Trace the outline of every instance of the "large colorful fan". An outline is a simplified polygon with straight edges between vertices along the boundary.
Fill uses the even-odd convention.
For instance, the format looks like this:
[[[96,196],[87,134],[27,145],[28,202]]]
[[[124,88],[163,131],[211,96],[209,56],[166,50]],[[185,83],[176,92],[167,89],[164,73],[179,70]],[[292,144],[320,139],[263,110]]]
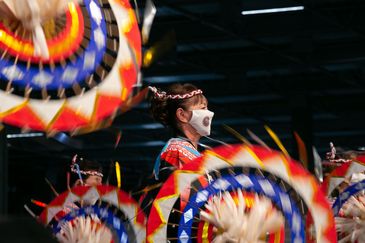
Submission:
[[[267,232],[275,236],[284,237],[283,226],[289,230],[291,242],[305,242],[306,234],[305,219],[308,212],[313,215],[314,225],[314,236],[318,242],[336,242],[336,235],[333,215],[325,197],[319,187],[315,179],[296,162],[280,153],[266,148],[254,146],[236,145],[232,146],[224,146],[204,153],[201,157],[186,165],[180,170],[175,171],[164,184],[153,203],[147,223],[147,242],[226,242],[232,240],[232,242],[260,242],[271,241],[265,237]],[[187,191],[191,194],[187,197],[181,196]],[[273,242],[282,242],[281,237]]]
[[[124,243],[129,242],[135,242],[137,243],[144,242],[146,234],[145,227],[146,219],[144,214],[139,208],[138,203],[127,194],[116,187],[103,185],[105,186],[90,187],[80,186],[72,189],[61,194],[48,205],[46,207],[39,218],[41,223],[51,227],[53,232],[58,239],[62,242],[120,242]]]
[[[365,170],[364,157],[363,153],[352,151],[346,152],[340,155],[336,154],[336,149],[331,142],[331,152],[327,153],[327,164],[335,167],[324,180],[322,184],[322,189],[328,197],[330,202],[333,203],[333,211],[335,216],[336,228],[339,242],[362,242],[365,238],[365,233],[362,229],[365,224],[362,219],[365,217],[365,197],[358,193],[364,189],[365,189],[365,182],[358,182],[365,178],[364,172]]]
[[[81,127],[85,127],[98,123],[104,119],[114,115],[118,108],[127,100],[137,79],[141,62],[141,42],[137,21],[128,0],[69,0],[65,1],[57,0],[32,0],[26,1],[0,0],[0,121],[24,128],[46,131],[71,131]]]
[[[365,155],[359,155],[354,158],[334,169],[324,180],[322,184],[322,189],[329,197],[336,189],[338,192],[341,186],[345,188],[348,186],[346,185],[340,185],[343,183],[347,181],[348,182],[351,176],[351,175],[365,171]]]
[[[346,188],[343,192],[339,194],[333,205],[333,211],[335,216],[336,224],[336,229],[338,233],[339,242],[365,242],[365,197],[364,193],[365,187],[365,179]]]

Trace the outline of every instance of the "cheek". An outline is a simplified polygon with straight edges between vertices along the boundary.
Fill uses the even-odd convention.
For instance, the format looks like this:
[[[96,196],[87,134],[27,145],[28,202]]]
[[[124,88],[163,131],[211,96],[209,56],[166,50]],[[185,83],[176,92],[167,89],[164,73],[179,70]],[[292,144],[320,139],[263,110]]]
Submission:
[[[90,177],[84,182],[88,185],[93,186],[97,185],[101,185],[101,178],[95,177]]]
[[[190,121],[192,117],[192,111],[187,111],[187,112],[186,116],[188,121]]]
[[[87,180],[86,178],[85,184],[89,185],[93,185],[93,180],[94,182],[93,178],[88,178]]]

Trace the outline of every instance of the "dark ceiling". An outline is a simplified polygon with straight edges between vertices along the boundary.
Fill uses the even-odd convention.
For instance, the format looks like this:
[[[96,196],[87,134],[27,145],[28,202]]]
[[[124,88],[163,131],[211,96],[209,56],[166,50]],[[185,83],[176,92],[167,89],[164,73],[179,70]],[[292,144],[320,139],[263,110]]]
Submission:
[[[149,42],[144,49],[155,48],[157,52],[151,65],[143,69],[143,85],[152,85],[163,88],[174,82],[190,82],[203,89],[209,101],[209,109],[215,112],[211,137],[227,143],[234,143],[239,141],[222,127],[225,123],[247,137],[246,129],[250,129],[272,147],[277,148],[262,126],[268,125],[276,132],[291,154],[296,154],[293,130],[297,131],[309,146],[314,145],[322,156],[328,150],[330,141],[345,149],[356,149],[365,145],[363,139],[365,132],[364,122],[365,88],[365,2],[361,0],[320,0],[302,1],[280,0],[273,1],[261,0],[224,1],[194,0],[156,0],[157,12]],[[150,173],[156,156],[169,136],[168,131],[153,121],[148,113],[148,104],[146,100],[130,111],[118,117],[111,128],[85,135],[70,138],[65,134],[59,134],[55,137],[8,138],[9,178],[9,213],[23,213],[22,205],[34,197],[46,200],[49,191],[44,181],[45,176],[58,186],[65,179],[64,171],[72,156],[76,153],[101,162],[107,168],[112,161],[119,160],[123,168],[123,185],[127,188],[135,187],[140,178]],[[304,5],[305,11],[243,16],[241,10],[263,9]],[[117,132],[122,131],[122,137],[118,147],[114,148]],[[6,127],[7,134],[19,133],[18,129]],[[220,143],[207,140],[202,142],[215,146]],[[138,0],[140,12],[143,12],[144,2]]]

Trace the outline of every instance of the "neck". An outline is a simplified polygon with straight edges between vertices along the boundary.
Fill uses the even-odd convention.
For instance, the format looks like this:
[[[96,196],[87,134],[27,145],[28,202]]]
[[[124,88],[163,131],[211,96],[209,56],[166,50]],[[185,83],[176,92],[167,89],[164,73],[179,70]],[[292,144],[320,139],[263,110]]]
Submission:
[[[188,124],[183,124],[182,127],[182,131],[183,133],[186,137],[194,146],[196,149],[198,146],[198,144],[201,137],[201,135],[197,133],[195,129],[193,128]]]

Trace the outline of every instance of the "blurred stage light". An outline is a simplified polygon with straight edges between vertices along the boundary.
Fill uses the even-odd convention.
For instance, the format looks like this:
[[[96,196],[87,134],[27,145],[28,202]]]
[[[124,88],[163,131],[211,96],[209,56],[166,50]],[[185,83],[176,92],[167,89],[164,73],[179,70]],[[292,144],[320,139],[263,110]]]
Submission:
[[[8,134],[7,137],[8,139],[17,138],[23,138],[36,137],[40,137],[44,136],[44,133],[22,133],[18,134]]]
[[[291,7],[275,8],[266,9],[256,10],[252,10],[242,11],[241,14],[244,15],[250,15],[263,14],[274,13],[285,12],[296,11],[300,11],[304,10],[304,6],[295,6]]]

